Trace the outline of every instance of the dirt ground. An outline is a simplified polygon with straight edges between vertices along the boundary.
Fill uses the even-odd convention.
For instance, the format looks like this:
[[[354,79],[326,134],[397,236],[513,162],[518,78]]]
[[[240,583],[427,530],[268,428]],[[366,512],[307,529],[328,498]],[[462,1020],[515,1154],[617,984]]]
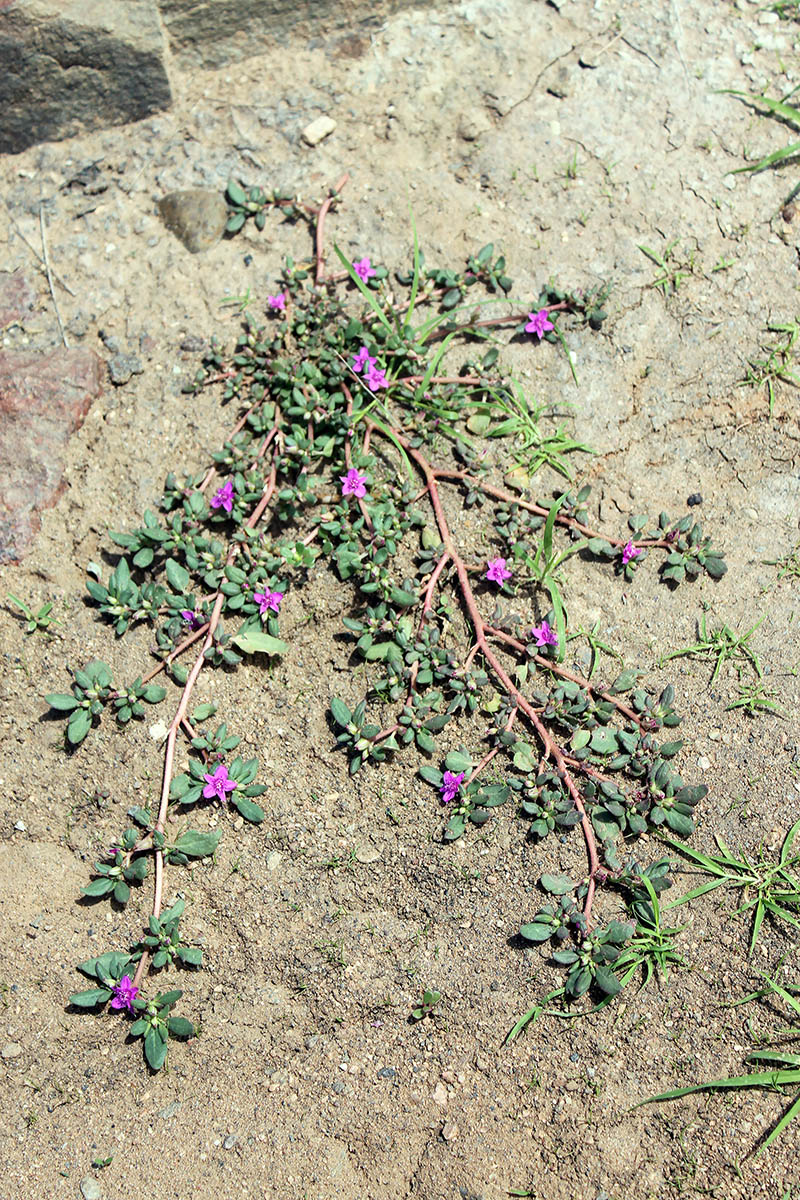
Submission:
[[[570,618],[615,645],[653,688],[675,681],[689,778],[711,785],[692,844],[711,852],[717,832],[732,846],[773,857],[799,813],[797,579],[769,565],[800,542],[800,433],[796,392],[778,382],[772,419],[765,387],[739,386],[773,323],[798,318],[798,217],[780,215],[793,172],[730,175],[739,165],[789,142],[790,131],[718,91],[728,88],[784,94],[797,84],[800,25],[750,3],[660,2],[473,0],[403,12],[370,38],[303,41],[214,72],[177,73],[173,110],[141,123],[37,148],[0,161],[0,232],[6,269],[23,268],[39,288],[36,312],[2,336],[6,348],[58,345],[56,315],[39,259],[38,203],[44,198],[51,266],[73,291],[56,290],[68,340],[110,357],[109,338],[140,358],[144,371],[98,399],[67,449],[66,489],[21,565],[3,570],[2,592],[56,605],[58,638],[26,637],[11,610],[1,608],[0,1089],[3,1200],[86,1197],[497,1200],[513,1190],[544,1200],[641,1200],[678,1196],[790,1200],[800,1197],[799,1122],[755,1162],[751,1152],[789,1103],[774,1092],[697,1097],[631,1110],[633,1103],[661,1090],[740,1071],[754,1040],[787,1022],[770,1006],[724,1007],[759,986],[758,968],[798,984],[797,944],[788,926],[766,925],[754,955],[732,892],[678,909],[685,968],[588,1018],[541,1020],[510,1046],[501,1045],[514,1020],[561,978],[542,952],[521,948],[515,933],[540,905],[540,871],[578,868],[577,849],[534,845],[511,810],[451,847],[441,844],[441,814],[411,752],[351,780],[326,722],[328,697],[360,698],[339,631],[354,596],[322,569],[280,616],[290,650],[269,675],[257,666],[201,678],[197,699],[214,699],[262,763],[265,824],[226,832],[215,863],[171,874],[187,899],[187,926],[205,948],[207,969],[182,975],[183,1010],[201,1019],[202,1036],[171,1049],[169,1069],[153,1077],[113,1020],[71,1011],[66,997],[82,985],[75,963],[138,936],[138,910],[76,904],[99,848],[120,830],[125,808],[157,796],[161,760],[150,717],[123,733],[108,726],[70,756],[42,695],[68,689],[67,666],[102,657],[126,678],[147,669],[147,633],[117,641],[83,599],[86,564],[114,550],[106,532],[135,527],[171,469],[200,470],[232,424],[212,388],[190,400],[180,390],[199,358],[187,339],[233,338],[237,321],[223,295],[269,294],[284,255],[309,256],[307,232],[273,220],[194,257],[161,225],[154,201],[175,187],[224,187],[229,175],[314,197],[348,170],[345,202],[328,227],[346,252],[396,266],[408,263],[410,203],[428,260],[455,267],[488,240],[505,250],[517,298],[534,297],[551,276],[568,287],[613,282],[604,330],[571,336],[578,387],[557,347],[514,345],[507,360],[538,397],[572,409],[575,430],[596,452],[580,461],[597,521],[620,531],[630,511],[683,513],[690,493],[731,567],[727,576],[668,591],[649,569],[626,587],[607,568],[579,566],[569,577]],[[730,667],[709,688],[710,666],[687,657],[658,668],[660,655],[693,642],[704,604],[711,622],[742,631],[764,616],[751,641],[787,718],[724,710],[738,693]],[[638,246],[664,251],[674,242],[672,262],[687,267],[673,295],[650,286],[659,272]],[[336,119],[336,131],[312,150],[299,134],[322,111]],[[411,1025],[408,1014],[425,986],[443,994],[435,1016]],[[676,894],[698,882],[679,872]],[[91,163],[87,184],[66,184]]]

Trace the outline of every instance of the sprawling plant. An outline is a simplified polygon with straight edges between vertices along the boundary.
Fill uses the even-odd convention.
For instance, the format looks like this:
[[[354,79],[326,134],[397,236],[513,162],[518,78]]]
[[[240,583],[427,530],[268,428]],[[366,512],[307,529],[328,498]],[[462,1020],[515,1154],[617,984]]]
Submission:
[[[588,337],[603,324],[608,291],[568,292],[549,281],[534,304],[514,312],[504,257],[490,244],[470,257],[463,272],[427,267],[415,239],[412,261],[395,279],[365,255],[326,275],[323,250],[325,217],[339,198],[340,183],[318,208],[230,184],[231,232],[252,216],[261,229],[271,208],[312,223],[317,254],[306,266],[288,260],[261,324],[245,306],[241,333],[232,351],[213,343],[186,391],[215,387],[237,416],[229,436],[204,472],[168,475],[158,511],[147,510],[140,527],[110,534],[122,554],[107,580],[96,568],[86,584],[90,601],[119,637],[141,622],[152,627],[157,665],[124,688],[101,661],[74,671],[71,692],[46,697],[67,718],[66,742],[78,747],[109,711],[123,725],[174,691],[175,706],[166,737],[160,801],[155,809],[130,808],[130,823],[100,857],[83,895],[124,905],[154,869],[153,902],[140,939],[125,951],[113,949],[79,966],[93,985],[70,998],[78,1008],[110,1007],[128,1015],[153,1070],[165,1063],[169,1037],[192,1037],[192,1022],[171,1013],[182,992],[150,990],[159,974],[202,965],[202,949],[184,940],[182,901],[164,907],[165,871],[214,854],[223,830],[188,827],[212,808],[260,823],[258,760],[238,754],[239,738],[224,724],[208,729],[213,703],[190,709],[193,687],[203,669],[233,671],[245,656],[277,656],[289,649],[280,636],[281,603],[322,561],[351,589],[353,608],[344,622],[357,654],[371,665],[368,692],[357,702],[330,698],[331,729],[353,773],[410,747],[421,755],[420,773],[444,811],[445,843],[490,820],[494,809],[513,802],[537,840],[579,828],[588,863],[582,878],[542,875],[539,885],[549,898],[520,931],[530,943],[555,942],[554,960],[566,969],[562,997],[616,994],[659,935],[658,894],[670,883],[666,858],[642,865],[632,854],[640,834],[665,827],[685,838],[706,788],[685,783],[673,765],[681,748],[671,686],[653,695],[627,667],[607,687],[575,673],[564,662],[571,631],[564,596],[564,563],[581,551],[629,582],[656,555],[670,587],[704,572],[719,579],[726,565],[691,516],[630,517],[629,529],[612,535],[590,527],[587,487],[571,487],[570,454],[584,448],[502,372],[502,348],[509,334],[537,353],[566,351],[565,330]],[[474,714],[488,724],[483,746],[438,752],[437,737],[449,724]],[[491,550],[458,540],[449,515],[457,504],[482,507]],[[567,479],[566,491],[535,498],[529,481],[545,465]],[[599,895],[612,889],[623,897],[629,919],[604,921]],[[492,447],[499,446],[516,488],[500,485]],[[179,738],[191,747],[188,771],[173,770]],[[512,611],[521,596],[536,619]],[[466,365],[451,366],[459,346],[466,348]]]

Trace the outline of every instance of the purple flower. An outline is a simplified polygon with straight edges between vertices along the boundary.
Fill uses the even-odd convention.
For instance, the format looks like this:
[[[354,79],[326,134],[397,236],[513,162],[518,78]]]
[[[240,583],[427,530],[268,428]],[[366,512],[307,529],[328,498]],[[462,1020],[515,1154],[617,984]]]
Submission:
[[[223,486],[219,488],[210,501],[210,507],[214,509],[222,508],[228,513],[232,512],[233,502],[233,485],[231,480],[228,480]]]
[[[130,976],[126,975],[113,987],[113,997],[111,1000],[110,1007],[118,1010],[125,1009],[133,1015],[134,1009],[133,1002],[139,992],[139,988],[133,984],[133,980]]]
[[[340,477],[342,485],[342,496],[352,495],[360,499],[366,495],[366,484],[367,480],[366,476],[362,476],[355,468],[350,468],[345,476]]]
[[[192,631],[196,630],[203,624],[203,620],[198,614],[191,610],[186,609],[184,610],[180,610],[180,615],[184,623],[188,625]]]
[[[361,350],[354,357],[352,364],[352,368],[354,372],[359,373],[366,367],[368,370],[375,366],[376,359],[371,357],[366,346],[362,346]]]
[[[376,270],[372,267],[370,257],[365,257],[360,260],[356,260],[352,262],[353,269],[357,276],[365,283],[372,277],[376,275]]]
[[[547,620],[543,620],[541,626],[534,626],[531,631],[531,636],[536,642],[537,647],[558,646],[558,638],[554,630],[552,629]]]
[[[443,777],[443,781],[440,788],[442,801],[444,803],[450,803],[456,796],[464,778],[465,772],[455,774],[445,770]]]
[[[281,312],[285,311],[287,297],[286,293],[281,293],[277,295],[267,297],[267,304],[270,309]]]
[[[622,562],[623,566],[627,566],[630,562],[642,554],[644,550],[637,548],[630,539],[622,550]]]
[[[258,604],[261,617],[266,616],[268,610],[278,614],[280,604],[283,598],[283,593],[277,592],[273,592],[268,590],[264,592],[253,592],[253,600]]]
[[[238,785],[236,781],[229,778],[226,766],[220,763],[213,775],[204,774],[203,778],[206,784],[202,793],[203,797],[207,799],[218,798],[222,803],[227,803],[227,793],[236,789]]]
[[[506,559],[502,557],[487,561],[487,570],[485,574],[486,579],[501,586],[512,577],[512,572],[506,567]]]
[[[389,384],[384,370],[377,368],[372,361],[367,367],[365,374],[365,382],[370,391],[374,393],[380,388],[387,388]]]
[[[551,331],[555,326],[548,318],[548,310],[544,308],[534,313],[528,313],[528,322],[525,327],[525,331],[533,333],[541,340],[545,332]]]

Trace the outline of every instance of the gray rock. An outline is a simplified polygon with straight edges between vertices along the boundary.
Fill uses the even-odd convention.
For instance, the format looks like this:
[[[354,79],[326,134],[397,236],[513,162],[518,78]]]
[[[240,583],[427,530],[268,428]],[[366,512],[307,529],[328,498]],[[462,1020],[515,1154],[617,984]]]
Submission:
[[[21,1056],[23,1049],[20,1043],[10,1042],[4,1045],[0,1051],[0,1056],[4,1060],[8,1061]]]
[[[353,37],[361,30],[370,31],[384,18],[403,9],[420,6],[417,0],[351,0],[347,5],[338,0],[156,0],[172,51],[181,70],[193,66],[216,67],[257,54],[263,54],[266,47],[299,25],[305,26],[308,34],[345,29]]]
[[[54,0],[30,0],[4,9],[0,33],[0,153],[17,153],[44,140],[61,140],[87,130],[138,120],[171,104],[171,93],[164,63],[164,43],[154,0]]]
[[[118,353],[113,356],[108,365],[111,381],[116,386],[121,386],[128,382],[133,375],[143,373],[144,368],[139,358],[129,354]]]
[[[220,240],[225,229],[229,213],[228,205],[220,192],[204,189],[186,189],[165,195],[158,203],[159,212],[164,224],[186,247],[191,253],[197,253],[209,248]]]

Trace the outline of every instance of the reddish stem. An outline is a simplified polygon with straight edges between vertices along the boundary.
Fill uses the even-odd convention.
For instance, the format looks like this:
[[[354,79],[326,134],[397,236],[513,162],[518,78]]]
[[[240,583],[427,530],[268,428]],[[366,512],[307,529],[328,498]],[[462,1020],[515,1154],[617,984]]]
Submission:
[[[537,712],[513,682],[488,641],[486,627],[477,606],[464,561],[459,554],[451,534],[438,491],[438,480],[452,474],[435,470],[419,450],[411,445],[407,438],[393,431],[398,441],[423,475],[444,547],[456,569],[462,599],[475,633],[476,642],[471,653],[480,652],[507,693],[531,724],[542,746],[544,758],[552,760],[579,814],[589,861],[589,884],[584,909],[587,931],[590,927],[591,910],[595,889],[595,876],[601,869],[595,835],[582,798],[573,778],[563,752],[553,739]]]
[[[345,173],[322,204],[317,217],[315,241],[316,263],[315,281],[318,286],[323,280],[324,256],[324,227],[327,214],[333,202],[349,180],[349,174]]]

